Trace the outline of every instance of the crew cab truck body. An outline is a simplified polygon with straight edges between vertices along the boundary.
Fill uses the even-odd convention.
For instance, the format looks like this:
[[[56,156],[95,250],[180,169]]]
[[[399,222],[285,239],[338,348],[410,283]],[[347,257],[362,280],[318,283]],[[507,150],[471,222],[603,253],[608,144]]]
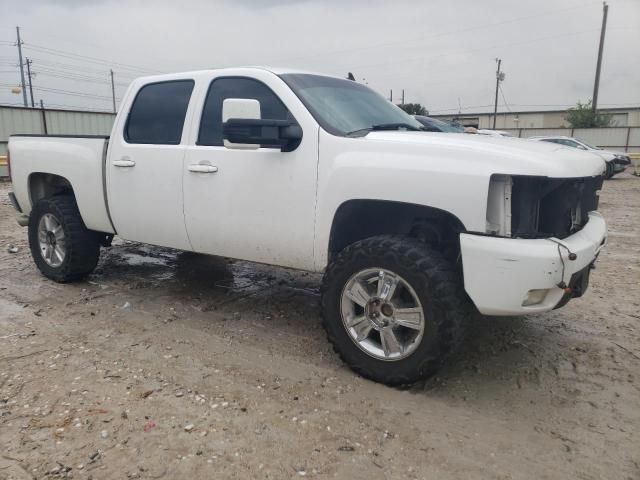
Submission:
[[[606,224],[596,208],[604,165],[597,157],[557,145],[481,136],[424,132],[416,121],[364,85],[334,77],[262,68],[241,68],[181,73],[134,80],[124,97],[110,137],[11,136],[9,144],[14,203],[20,224],[29,226],[29,240],[35,262],[47,277],[63,282],[89,275],[98,261],[100,245],[108,246],[113,235],[139,242],[324,273],[322,291],[323,322],[334,348],[353,369],[370,378],[390,384],[408,383],[432,373],[457,344],[473,306],[486,315],[520,315],[551,310],[584,293],[591,268],[606,239]]]

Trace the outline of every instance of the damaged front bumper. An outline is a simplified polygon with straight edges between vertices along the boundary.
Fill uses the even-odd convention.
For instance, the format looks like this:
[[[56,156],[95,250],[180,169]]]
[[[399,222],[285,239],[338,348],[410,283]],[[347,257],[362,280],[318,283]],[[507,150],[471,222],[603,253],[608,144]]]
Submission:
[[[606,222],[597,211],[588,213],[588,221],[580,231],[561,240],[555,238],[545,239],[530,239],[508,238],[462,233],[460,238],[465,290],[481,313],[487,315],[519,315],[547,311],[565,304],[570,298],[582,295],[588,283],[589,271],[606,241],[607,235]]]

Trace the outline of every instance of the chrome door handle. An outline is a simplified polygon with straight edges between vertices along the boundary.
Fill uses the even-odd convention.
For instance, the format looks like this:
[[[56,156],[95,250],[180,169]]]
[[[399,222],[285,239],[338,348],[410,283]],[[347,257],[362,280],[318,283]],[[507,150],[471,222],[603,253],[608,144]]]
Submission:
[[[192,164],[188,166],[188,171],[192,172],[201,173],[214,173],[218,171],[218,167],[210,165],[202,164]]]
[[[123,157],[122,159],[113,161],[111,165],[118,167],[131,167],[135,166],[136,162],[132,160],[127,157]]]

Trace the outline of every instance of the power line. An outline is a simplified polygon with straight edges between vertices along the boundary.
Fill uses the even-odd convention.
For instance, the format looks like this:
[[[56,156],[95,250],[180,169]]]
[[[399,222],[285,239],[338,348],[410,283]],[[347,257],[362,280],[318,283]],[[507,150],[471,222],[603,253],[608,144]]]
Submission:
[[[78,97],[93,98],[103,100],[111,100],[111,96],[98,95],[96,94],[83,93],[66,90],[47,87],[37,87],[33,90],[39,91],[43,91],[53,93],[57,93],[63,95],[77,96]],[[16,84],[0,83],[0,86],[9,87],[14,87]]]
[[[472,31],[501,26],[508,24],[558,13],[577,9],[581,9],[589,5],[601,2],[597,1],[592,2],[581,2],[572,6],[560,9],[551,10],[527,16],[514,18],[498,22],[488,24],[471,26],[471,27],[447,31],[424,36],[390,42],[371,44],[365,46],[343,49],[303,56],[276,59],[275,62],[282,61],[288,61],[302,59],[306,59],[331,55],[342,54],[346,52],[358,51],[378,48],[396,45],[401,45],[406,46],[415,42],[421,49],[424,41],[443,36],[455,35]]]
[[[437,54],[410,58],[408,59],[401,59],[373,64],[361,65],[353,65],[353,68],[366,68],[383,66],[387,66],[393,64],[419,61],[430,58],[446,57],[451,55],[455,55],[473,53],[480,51],[502,48],[509,48],[515,46],[566,37],[590,33],[599,29],[590,29],[586,30],[573,32],[569,32],[551,36],[543,37],[517,42],[513,42],[505,43],[465,50],[462,50],[450,52],[442,52]],[[390,71],[389,74],[397,74],[397,72]]]
[[[53,70],[44,69],[41,67],[39,67],[34,71],[39,75],[68,80],[89,83],[93,84],[104,85],[109,84],[109,77],[102,78],[92,77],[85,77],[70,75],[66,74],[66,72],[60,72]],[[119,87],[127,87],[130,83],[122,82],[115,82],[115,85]]]
[[[109,75],[109,68],[100,69],[94,68],[89,68],[85,65],[67,63],[63,63],[56,61],[52,61],[52,59],[44,59],[39,56],[30,56],[36,63],[63,70],[70,70],[74,72],[80,70],[84,73],[103,75]],[[137,74],[131,72],[123,73],[119,72],[120,75],[134,78]]]
[[[81,97],[86,98],[92,98],[102,100],[111,100],[111,97],[109,96],[95,94],[83,93],[66,90],[47,87],[37,87],[36,90],[38,91],[42,91],[64,95]]]
[[[146,73],[152,72],[155,73],[163,73],[159,70],[155,70],[150,68],[142,68],[138,66],[98,58],[74,53],[56,49],[45,47],[26,42],[25,43],[25,49],[34,50],[69,59],[81,59],[84,61],[100,65],[111,66],[115,66],[124,69]]]

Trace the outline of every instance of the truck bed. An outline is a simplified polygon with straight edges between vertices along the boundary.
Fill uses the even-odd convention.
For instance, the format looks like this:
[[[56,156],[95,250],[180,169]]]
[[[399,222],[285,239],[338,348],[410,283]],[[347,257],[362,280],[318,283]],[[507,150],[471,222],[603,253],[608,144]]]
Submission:
[[[89,229],[107,233],[115,233],[110,218],[106,199],[105,176],[105,163],[109,136],[69,135],[50,135],[24,134],[11,136],[9,140],[11,175],[15,197],[19,204],[23,217],[28,217],[35,201],[42,196],[38,189],[38,179],[47,175],[56,175],[63,178],[71,185],[84,223]]]

